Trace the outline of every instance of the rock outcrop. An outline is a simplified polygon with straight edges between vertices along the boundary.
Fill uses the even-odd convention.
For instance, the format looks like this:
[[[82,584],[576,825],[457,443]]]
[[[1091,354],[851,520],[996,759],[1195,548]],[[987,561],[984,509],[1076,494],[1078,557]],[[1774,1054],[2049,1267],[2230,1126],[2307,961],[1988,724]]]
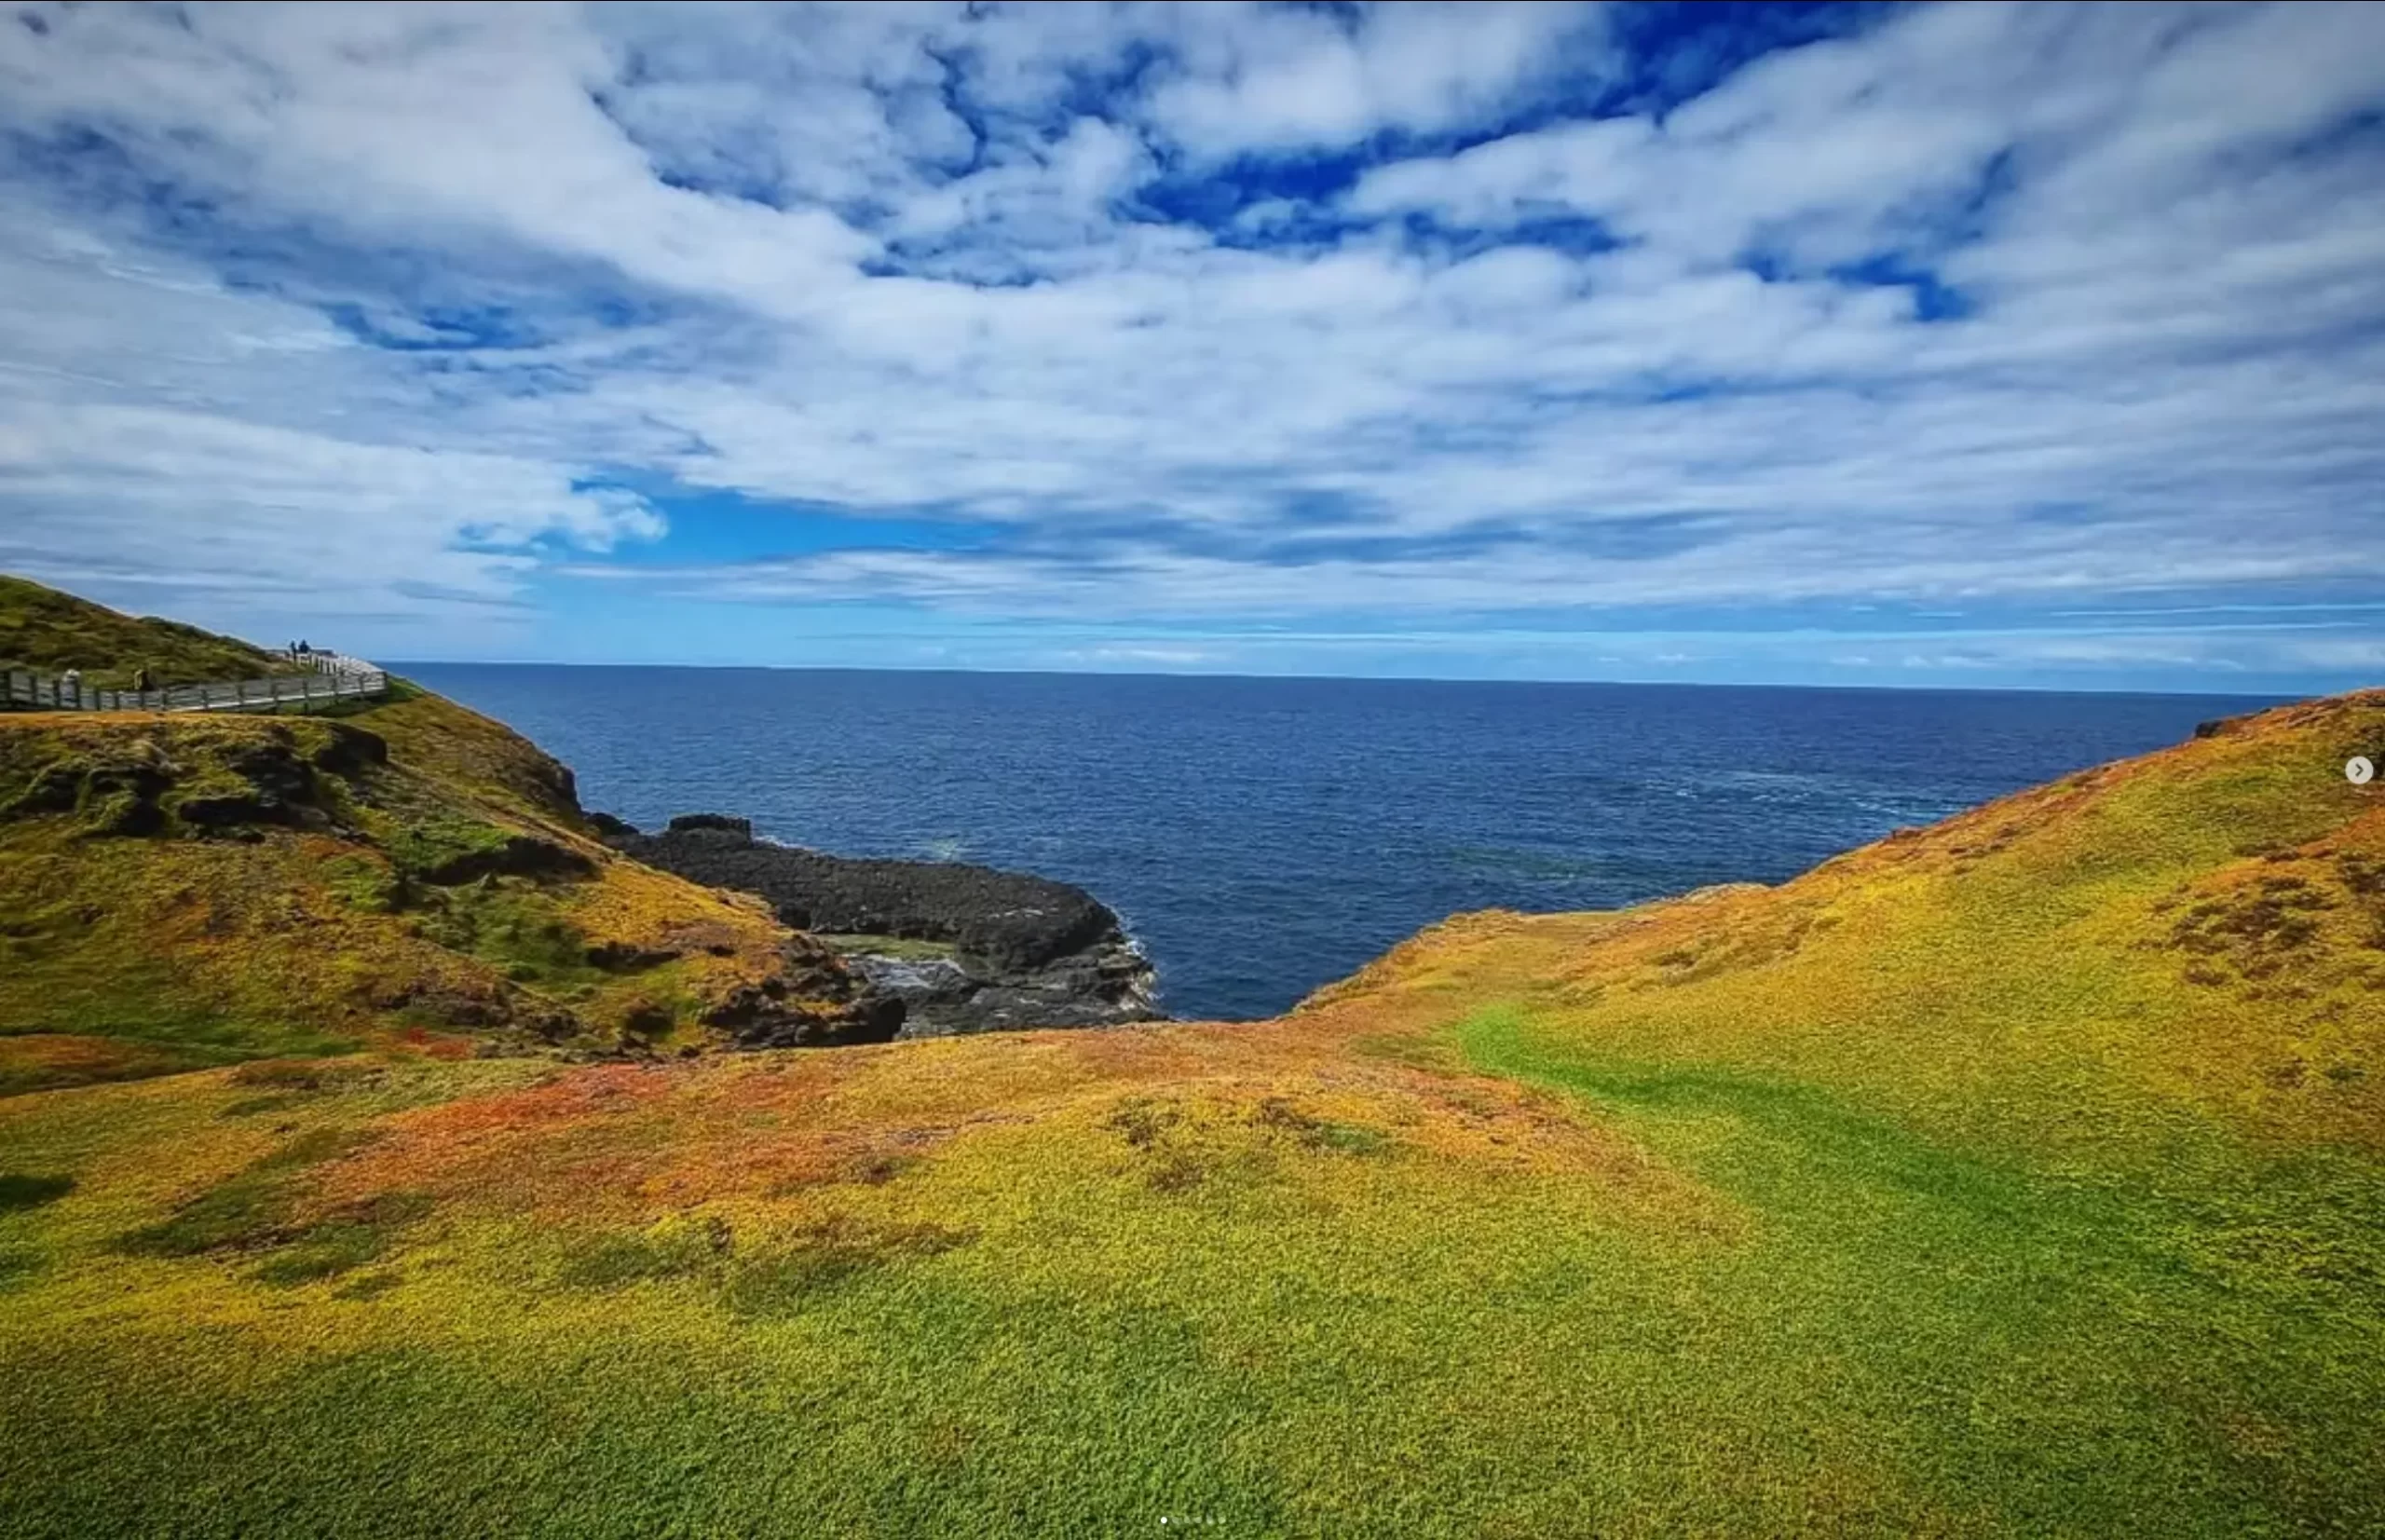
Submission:
[[[879,992],[905,1002],[904,1038],[1029,1027],[1094,1027],[1163,1018],[1154,1000],[1155,974],[1113,912],[1082,889],[1047,879],[966,864],[846,858],[756,839],[748,821],[716,814],[675,817],[663,834],[645,835],[612,818],[601,820],[607,844],[647,865],[707,885],[756,894],[771,905],[783,923],[826,938]]]

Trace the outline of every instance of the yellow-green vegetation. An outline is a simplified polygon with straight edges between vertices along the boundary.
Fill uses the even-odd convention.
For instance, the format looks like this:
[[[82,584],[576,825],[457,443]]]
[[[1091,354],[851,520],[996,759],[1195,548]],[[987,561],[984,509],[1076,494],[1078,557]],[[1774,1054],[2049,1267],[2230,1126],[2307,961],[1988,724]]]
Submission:
[[[2385,693],[2287,709],[1849,854],[1779,889],[1723,889],[1613,915],[1460,917],[1276,1022],[1011,1034],[661,1063],[436,1058],[370,1050],[0,1098],[0,1533],[281,1533],[1367,1534],[2351,1535],[2385,1527],[2385,797],[2343,781],[2343,757],[2385,747]],[[491,773],[475,817],[551,837],[537,797]],[[471,860],[474,841],[430,832],[408,861]],[[537,935],[485,944],[546,966]],[[105,848],[204,852],[210,841],[158,839]]]
[[[399,1047],[448,1056],[494,1051],[661,1054],[700,1049],[760,1031],[836,1033],[859,988],[831,952],[779,925],[759,903],[705,890],[621,858],[593,838],[579,813],[568,771],[504,727],[402,683],[387,697],[328,718],[117,713],[0,714],[0,1092],[152,1075],[259,1057]]]
[[[151,688],[263,677],[297,671],[290,657],[171,620],[131,617],[25,579],[0,574],[0,670],[20,669],[55,675],[77,669],[90,688],[130,688],[136,669],[148,669]]]

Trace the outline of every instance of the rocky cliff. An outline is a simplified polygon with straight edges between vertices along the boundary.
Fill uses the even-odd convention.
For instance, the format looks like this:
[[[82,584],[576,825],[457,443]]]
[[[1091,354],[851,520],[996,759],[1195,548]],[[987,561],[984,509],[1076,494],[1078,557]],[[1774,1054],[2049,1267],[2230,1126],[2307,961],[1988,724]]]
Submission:
[[[649,836],[617,819],[602,818],[607,844],[643,863],[708,885],[757,895],[770,903],[783,923],[821,935],[878,989],[906,1002],[905,1038],[1028,1027],[1091,1027],[1158,1019],[1153,970],[1110,909],[1079,887],[1042,878],[966,864],[844,858],[756,839],[746,819],[696,813],[675,819],[664,832]]]

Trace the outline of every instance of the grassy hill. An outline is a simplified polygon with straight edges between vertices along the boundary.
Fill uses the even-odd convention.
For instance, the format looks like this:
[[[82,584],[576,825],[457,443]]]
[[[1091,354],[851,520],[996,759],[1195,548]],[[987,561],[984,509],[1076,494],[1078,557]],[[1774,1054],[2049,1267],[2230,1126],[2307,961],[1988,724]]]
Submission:
[[[328,717],[96,713],[0,714],[0,1093],[148,1075],[274,1056],[386,1049],[451,1056],[485,1052],[669,1054],[755,1037],[838,1039],[866,1028],[855,981],[832,952],[779,926],[765,908],[641,866],[602,847],[583,822],[568,771],[506,728],[402,683],[386,699]]]
[[[172,620],[132,617],[22,579],[0,574],[0,670],[14,668],[56,675],[76,668],[92,688],[130,688],[134,671],[146,666],[154,687],[263,677],[295,672],[289,657]]]
[[[2343,758],[2385,748],[2383,691],[2284,709],[1852,852],[1779,888],[1729,888],[1615,914],[1455,918],[1278,1021],[1014,1034],[644,1065],[377,1052],[263,1062],[0,1100],[0,1532],[345,1533],[1331,1534],[2352,1534],[2385,1533],[2385,799],[2343,780]],[[570,820],[508,782],[478,804],[485,817],[568,843]],[[160,835],[92,841],[153,856],[212,847]],[[389,764],[429,752],[395,729]]]

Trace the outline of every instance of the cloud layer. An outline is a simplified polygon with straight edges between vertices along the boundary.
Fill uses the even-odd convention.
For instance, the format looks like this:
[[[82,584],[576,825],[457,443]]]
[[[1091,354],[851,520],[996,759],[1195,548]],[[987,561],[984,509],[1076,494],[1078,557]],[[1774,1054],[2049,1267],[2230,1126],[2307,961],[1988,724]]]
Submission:
[[[2372,605],[2385,584],[2385,7],[1980,6],[1705,22],[1656,7],[18,7],[0,26],[0,564],[232,620],[370,616],[374,646],[432,651],[539,627],[551,651],[607,656],[556,594],[907,606],[972,623],[1192,626],[1240,659],[1285,627],[1411,639],[1500,625],[1538,634],[1785,632],[1956,610],[2059,674],[2065,649],[2172,658],[2183,626],[2206,663],[2327,678],[2376,668]],[[2222,602],[2270,617],[2267,632],[2143,617]],[[2060,616],[2091,602],[2124,611],[2115,642]],[[1121,637],[1120,655],[1200,650]]]

